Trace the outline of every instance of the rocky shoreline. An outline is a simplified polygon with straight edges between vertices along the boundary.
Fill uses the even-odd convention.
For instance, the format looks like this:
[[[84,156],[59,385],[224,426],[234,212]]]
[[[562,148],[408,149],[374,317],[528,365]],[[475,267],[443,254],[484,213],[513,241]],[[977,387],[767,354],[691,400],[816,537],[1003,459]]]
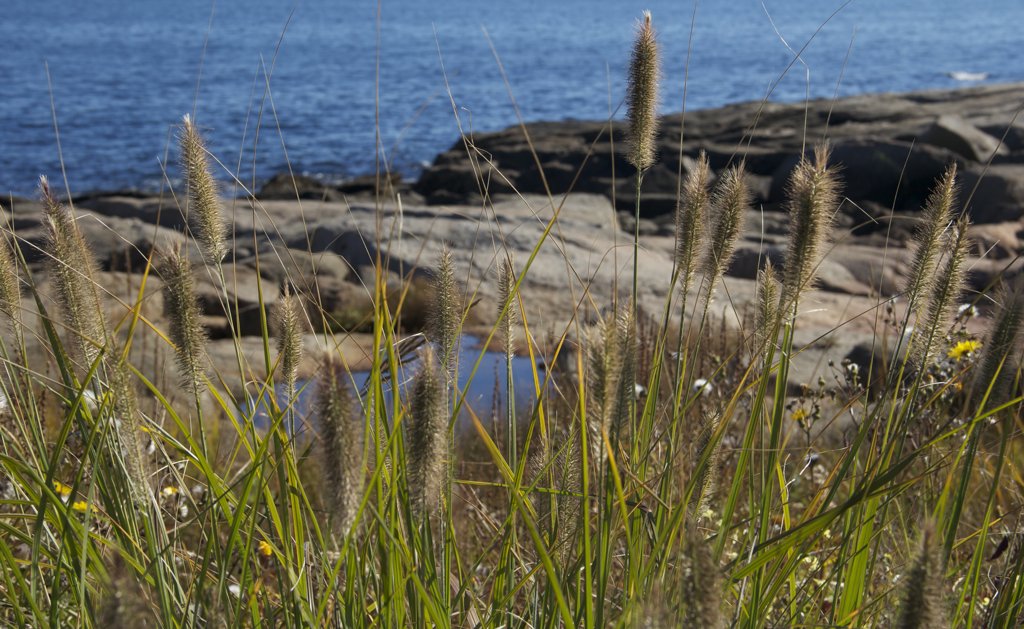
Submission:
[[[624,124],[573,122],[527,124],[529,144],[520,127],[460,139],[412,184],[396,175],[379,179],[389,200],[378,208],[373,194],[379,178],[366,177],[334,187],[304,177],[276,176],[255,197],[224,202],[235,242],[229,292],[238,303],[241,332],[250,338],[259,333],[259,292],[270,305],[286,279],[335,318],[331,324],[313,322],[309,348],[340,345],[353,366],[366,365],[369,345],[360,325],[370,307],[368,289],[378,251],[386,262],[388,283],[396,303],[406,285],[403,329],[414,331],[429,291],[426,272],[441,241],[451,242],[471,303],[469,327],[488,330],[496,316],[495,260],[504,249],[512,252],[521,273],[553,212],[548,191],[561,209],[557,223],[532,263],[522,289],[531,334],[576,337],[576,325],[608,308],[616,288],[616,277],[631,266],[635,179],[625,159]],[[802,353],[794,373],[808,383],[831,360],[838,362],[877,334],[879,304],[898,291],[908,239],[930,187],[951,161],[958,164],[978,247],[971,262],[970,288],[980,292],[1003,272],[1018,273],[1024,211],[1024,118],[1010,124],[1024,100],[1024,83],[941,91],[872,95],[794,104],[744,103],[687,114],[680,144],[681,114],[664,116],[658,145],[659,161],[644,178],[641,200],[640,304],[649,313],[660,318],[669,295],[678,173],[688,171],[700,151],[706,152],[716,173],[741,159],[752,174],[757,209],[749,214],[740,251],[712,310],[732,331],[743,325],[758,268],[767,257],[781,263],[787,223],[782,207],[787,178],[802,153],[825,136],[833,147],[833,161],[841,164],[846,198],[837,217],[833,249],[822,266],[822,282],[800,320]],[[100,258],[103,285],[114,322],[136,298],[146,259],[153,247],[183,241],[184,219],[172,196],[114,193],[73,198],[81,227]],[[188,251],[200,268],[206,325],[214,338],[209,353],[219,371],[236,371],[234,353],[219,347],[227,333],[224,305],[194,245]],[[45,256],[38,201],[17,198],[2,204],[27,261],[40,272]],[[143,314],[160,329],[162,316],[159,277],[147,282]],[[251,365],[259,378],[263,345],[254,343]],[[26,298],[26,312],[35,312],[35,304]]]

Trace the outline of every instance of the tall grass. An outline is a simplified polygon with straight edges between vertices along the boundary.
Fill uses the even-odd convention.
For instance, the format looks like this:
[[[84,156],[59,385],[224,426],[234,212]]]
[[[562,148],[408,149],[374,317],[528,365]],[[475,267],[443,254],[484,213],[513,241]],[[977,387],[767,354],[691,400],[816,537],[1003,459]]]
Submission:
[[[557,211],[519,270],[503,251],[496,324],[507,355],[506,414],[490,428],[468,404],[457,373],[480,368],[458,362],[458,344],[469,306],[448,247],[439,252],[425,343],[411,357],[397,323],[412,274],[390,287],[382,253],[371,282],[373,351],[366,385],[357,389],[340,349],[341,335],[329,333],[312,382],[297,380],[305,322],[332,318],[316,308],[315,286],[288,282],[270,317],[260,308],[263,371],[248,368],[225,270],[228,239],[210,156],[193,120],[185,119],[179,145],[190,234],[221,288],[242,382],[228,382],[209,364],[188,249],[153,253],[141,277],[162,276],[168,328],[163,331],[143,316],[144,288],[117,322],[105,311],[94,258],[70,208],[55,197],[44,179],[40,191],[49,238],[46,291],[23,255],[15,230],[0,242],[0,317],[4,317],[0,473],[0,622],[17,627],[519,627],[1018,626],[1024,616],[1024,555],[1020,541],[1020,342],[1024,306],[1019,285],[974,298],[994,311],[979,351],[960,315],[969,224],[956,210],[954,169],[939,181],[927,205],[900,309],[891,310],[898,346],[883,375],[840,366],[834,404],[826,404],[823,383],[815,403],[820,423],[855,417],[843,436],[792,439],[794,425],[810,422],[789,405],[795,329],[813,290],[840,197],[837,173],[823,144],[799,163],[789,187],[790,243],[786,259],[759,271],[752,326],[731,344],[714,338],[711,302],[723,280],[750,200],[742,165],[728,169],[711,191],[705,155],[681,185],[672,286],[660,319],[649,325],[635,297],[555,344],[562,371],[529,373],[537,398],[517,414],[512,352],[545,353],[531,332],[523,287],[542,245],[559,223]],[[638,204],[643,171],[653,163],[656,47],[649,14],[640,26],[631,80]],[[130,346],[146,327],[174,354],[187,404],[131,361]],[[269,405],[269,426],[259,428],[231,392],[253,389]],[[306,389],[316,398],[312,439],[298,436],[295,404]],[[26,351],[27,334],[39,334],[56,374],[52,378]],[[687,313],[685,295],[695,292],[699,307]],[[34,311],[40,330],[22,325]],[[484,466],[456,465],[482,455]]]

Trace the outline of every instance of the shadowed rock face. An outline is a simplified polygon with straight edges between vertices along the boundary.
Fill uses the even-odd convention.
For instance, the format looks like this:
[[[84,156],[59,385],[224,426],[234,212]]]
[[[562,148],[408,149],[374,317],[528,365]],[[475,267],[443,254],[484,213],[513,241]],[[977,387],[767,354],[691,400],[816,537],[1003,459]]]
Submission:
[[[833,161],[843,166],[844,191],[850,200],[842,209],[858,223],[865,221],[864,204],[875,204],[902,214],[918,211],[935,179],[955,160],[964,172],[964,199],[973,190],[988,159],[994,162],[970,203],[975,222],[1003,222],[1024,216],[1024,126],[1008,127],[1024,96],[1024,84],[1007,84],[953,90],[855,96],[835,101],[821,100],[790,104],[750,102],[686,113],[683,142],[679,143],[682,114],[664,116],[658,141],[658,162],[644,175],[640,206],[641,218],[652,219],[674,210],[680,172],[688,172],[700,150],[705,150],[716,173],[741,159],[754,176],[755,194],[769,212],[781,205],[788,177],[802,153],[826,136],[833,146]],[[521,127],[459,139],[448,152],[440,154],[412,188],[430,204],[477,204],[485,194],[590,192],[607,196],[618,210],[633,212],[635,195],[635,171],[626,160],[625,123],[568,121],[526,124],[533,152]],[[886,227],[887,223],[874,221],[859,227],[862,234]]]

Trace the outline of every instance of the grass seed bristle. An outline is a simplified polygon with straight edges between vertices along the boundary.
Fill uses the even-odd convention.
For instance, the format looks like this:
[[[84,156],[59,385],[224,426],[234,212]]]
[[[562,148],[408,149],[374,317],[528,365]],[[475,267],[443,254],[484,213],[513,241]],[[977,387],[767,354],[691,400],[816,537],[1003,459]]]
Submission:
[[[792,309],[801,295],[813,289],[819,263],[831,230],[832,220],[839,202],[839,187],[835,168],[828,165],[829,149],[824,143],[815,148],[813,160],[804,155],[790,178],[787,205],[790,223],[789,247],[784,273],[782,301],[787,309]]]
[[[1019,281],[1014,288],[1009,289],[1004,286],[995,296],[996,307],[991,317],[991,322],[983,342],[973,386],[973,396],[979,401],[988,395],[987,408],[994,408],[1006,400],[1016,369],[1022,330],[1024,326],[1024,288]]]
[[[931,192],[924,209],[923,221],[915,233],[913,240],[915,251],[903,293],[908,302],[911,314],[919,312],[931,288],[937,263],[941,253],[943,240],[952,218],[956,201],[956,163],[953,162]]]
[[[967,269],[966,264],[972,241],[968,236],[969,220],[965,216],[953,225],[941,268],[935,276],[927,302],[910,351],[911,362],[918,367],[923,367],[929,364],[936,354],[943,351],[946,337],[946,332],[950,325],[954,307],[958,305],[965,282]]]
[[[205,139],[199,132],[189,115],[185,115],[179,137],[179,159],[186,180],[188,205],[186,209],[186,215],[193,234],[203,247],[204,254],[215,263],[220,263],[227,253],[226,223],[222,215],[219,196],[221,190],[218,182],[213,176]]]
[[[348,375],[340,358],[332,354],[325,357],[318,381],[316,392],[316,406],[320,424],[321,439],[320,448],[323,469],[326,477],[325,492],[334,517],[335,530],[344,537],[353,529],[362,497],[363,485],[363,454],[364,432],[361,417],[356,411],[356,403],[347,380]]]
[[[920,547],[909,572],[904,578],[905,586],[902,602],[895,627],[899,629],[941,629],[949,626],[943,606],[942,597],[943,563],[940,544],[937,543],[934,523],[928,522],[922,527]]]
[[[413,512],[420,516],[424,515],[436,504],[442,489],[440,485],[447,453],[446,434],[447,413],[444,394],[444,379],[429,350],[423,354],[422,363],[413,383],[407,428],[408,434],[407,456],[408,489]]]
[[[176,349],[176,360],[180,376],[186,389],[195,394],[205,387],[204,375],[205,371],[205,348],[208,338],[207,330],[201,324],[201,311],[195,289],[195,281],[191,263],[180,255],[180,248],[176,246],[163,254],[159,265],[160,273],[165,283],[163,288],[164,302],[164,313],[169,323],[169,336]]]
[[[735,254],[736,242],[742,233],[745,214],[750,209],[751,195],[746,179],[745,167],[741,164],[730,168],[723,174],[716,191],[712,204],[712,223],[703,262],[705,279],[704,288],[704,300],[707,305],[713,297],[716,283],[728,269]]]
[[[658,83],[660,78],[660,53],[655,31],[652,25],[650,12],[645,11],[642,20],[638,22],[627,78],[627,118],[629,125],[629,146],[628,161],[640,171],[644,171],[654,164],[656,158],[655,139],[657,132]]]
[[[47,233],[48,269],[57,294],[59,307],[65,322],[74,337],[74,342],[89,366],[95,361],[106,336],[103,312],[93,278],[97,269],[94,255],[84,239],[70,210],[54,196],[45,177],[40,178],[40,191],[43,204],[43,223]]]
[[[681,189],[681,196],[677,205],[675,221],[676,227],[675,263],[679,276],[679,281],[684,295],[688,291],[699,262],[699,253],[701,249],[701,239],[709,203],[708,177],[709,161],[706,152],[702,150],[697,157],[696,168],[687,174]]]

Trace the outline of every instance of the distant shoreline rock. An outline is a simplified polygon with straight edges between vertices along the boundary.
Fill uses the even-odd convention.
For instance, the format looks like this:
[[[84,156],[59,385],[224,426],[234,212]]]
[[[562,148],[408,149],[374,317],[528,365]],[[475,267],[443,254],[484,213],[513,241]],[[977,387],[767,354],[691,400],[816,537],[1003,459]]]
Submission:
[[[833,162],[842,165],[847,198],[843,212],[862,225],[859,234],[886,227],[877,215],[892,208],[898,215],[918,212],[935,180],[954,161],[962,172],[962,201],[974,190],[970,206],[975,223],[1015,221],[1024,215],[1024,117],[1009,125],[1024,99],[1024,82],[944,90],[861,95],[788,104],[755,101],[686,113],[682,145],[679,140],[683,114],[664,115],[658,142],[659,162],[644,175],[640,207],[641,218],[654,219],[674,211],[680,172],[687,173],[701,149],[707,153],[715,173],[742,159],[751,173],[757,199],[767,212],[780,210],[788,177],[801,155],[824,137],[833,145]],[[528,123],[529,144],[520,126],[458,139],[450,150],[437,156],[412,188],[431,205],[479,205],[483,195],[582,192],[601,194],[614,201],[617,210],[633,211],[635,172],[626,159],[625,122],[604,122],[568,121]],[[993,166],[985,172],[985,163],[992,157]]]

